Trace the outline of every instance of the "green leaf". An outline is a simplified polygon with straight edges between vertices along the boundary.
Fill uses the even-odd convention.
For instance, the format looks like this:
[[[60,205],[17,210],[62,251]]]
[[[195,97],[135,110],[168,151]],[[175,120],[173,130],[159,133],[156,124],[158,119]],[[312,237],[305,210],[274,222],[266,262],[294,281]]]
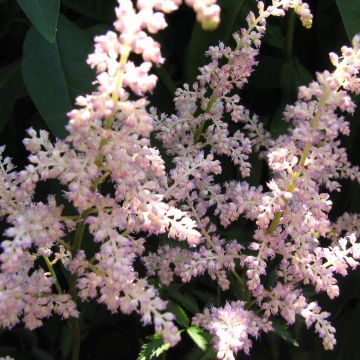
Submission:
[[[347,35],[350,41],[351,41],[354,35],[360,32],[360,0],[336,0],[336,3],[342,18]]]
[[[187,82],[191,84],[195,79],[198,72],[198,67],[207,62],[207,58],[204,58],[204,54],[210,45],[216,45],[219,39],[226,43],[229,39],[238,16],[244,4],[244,0],[233,1],[231,0],[221,0],[217,2],[221,8],[221,19],[219,27],[215,31],[209,32],[203,30],[200,24],[196,23],[194,26],[188,50],[188,54],[186,63],[187,65],[186,74]]]
[[[87,54],[91,51],[92,43],[87,33],[79,28],[64,17],[60,15],[58,24],[59,26],[56,41],[52,44],[44,40],[34,28],[30,29],[26,37],[23,50],[22,71],[25,85],[35,105],[43,118],[53,133],[59,137],[63,137],[66,133],[64,127],[67,123],[66,113],[71,110],[73,102],[76,96],[90,92],[93,89],[91,83],[94,78],[94,72],[87,66],[86,61]]]
[[[210,306],[215,304],[216,300],[216,295],[213,293],[212,292],[199,289],[194,289],[193,292],[194,295],[204,303],[206,307]]]
[[[155,334],[148,337],[150,341],[142,345],[141,351],[137,359],[138,360],[148,360],[159,357],[159,356],[165,352],[170,348],[170,344],[168,343],[164,343],[162,334]]]
[[[193,296],[189,294],[184,295],[180,292],[178,288],[174,286],[172,286],[167,288],[167,291],[169,295],[185,308],[194,314],[199,312],[199,308],[197,303]]]
[[[62,0],[62,4],[83,15],[91,18],[105,22],[112,23],[115,19],[115,13],[114,9],[117,4],[117,0]]]
[[[279,319],[273,319],[272,322],[275,334],[276,334],[280,337],[285,341],[291,344],[296,347],[299,347],[299,344],[296,339],[292,335],[288,326],[285,322]]]
[[[297,97],[298,87],[310,83],[313,79],[312,75],[309,72],[299,61],[297,58],[290,58],[287,62],[283,64],[281,71],[280,80],[280,85],[282,92],[282,96],[280,105],[276,113],[271,122],[270,126],[270,130],[271,134],[275,137],[283,133],[286,129],[288,125],[283,119],[282,115],[284,108],[287,104],[293,103]]]
[[[215,350],[211,347],[208,348],[205,352],[200,349],[197,347],[195,348],[194,348],[187,354],[186,355],[186,360],[212,360],[216,359],[217,354]]]
[[[184,309],[179,305],[174,302],[170,301],[167,307],[169,311],[175,315],[176,319],[176,320],[179,324],[180,325],[186,328],[189,326],[190,322],[189,318]]]
[[[268,24],[267,27],[265,35],[263,41],[268,44],[280,49],[284,49],[285,39],[281,31],[281,27],[278,25],[272,24]]]
[[[207,349],[208,345],[208,341],[205,336],[206,336],[204,331],[201,329],[195,326],[192,326],[186,329],[187,333],[198,347],[202,350],[204,351]]]
[[[159,78],[163,83],[171,95],[175,94],[176,86],[169,72],[167,71],[166,66],[165,68],[164,65],[160,67],[154,67],[154,70]]]
[[[70,354],[72,343],[72,337],[73,335],[71,327],[67,324],[64,324],[64,326],[62,328],[60,336],[60,350],[63,356],[65,357]]]
[[[60,0],[17,0],[18,4],[32,23],[44,38],[51,42],[55,41],[60,5]]]
[[[11,114],[16,100],[26,95],[26,90],[23,81],[21,73],[20,61],[7,66],[0,69],[0,96],[1,100],[0,105],[0,132],[8,120]]]
[[[285,92],[289,92],[296,97],[298,87],[309,83],[313,80],[313,76],[309,72],[299,61],[296,57],[291,59],[283,65],[281,72],[281,78],[280,82],[282,90]]]
[[[39,360],[54,360],[55,358],[48,352],[44,350],[39,348],[40,347],[33,346],[32,348],[32,352],[36,359]]]

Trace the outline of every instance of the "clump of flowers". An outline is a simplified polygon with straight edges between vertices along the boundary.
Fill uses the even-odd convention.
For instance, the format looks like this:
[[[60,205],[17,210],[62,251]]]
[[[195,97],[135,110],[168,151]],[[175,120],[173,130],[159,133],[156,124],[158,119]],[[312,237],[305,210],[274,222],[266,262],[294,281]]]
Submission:
[[[349,134],[349,125],[339,111],[353,113],[355,106],[349,93],[359,94],[360,37],[356,36],[351,47],[343,46],[341,56],[329,54],[335,70],[318,73],[315,81],[299,89],[298,102],[285,108],[284,117],[290,124],[288,132],[273,140],[258,118],[241,105],[237,90],[245,86],[257,63],[256,59],[269,16],[284,16],[286,10],[293,9],[307,29],[313,22],[308,5],[300,0],[273,0],[269,7],[258,1],[258,14],[251,13],[246,17],[247,27],[234,34],[235,49],[222,44],[208,48],[210,63],[202,67],[195,83],[176,90],[175,99],[176,114],[159,116],[144,95],[156,86],[156,77],[150,73],[152,64],[163,64],[160,46],[151,36],[166,27],[164,14],[177,9],[181,0],[139,0],[135,9],[131,0],[121,0],[116,10],[115,32],[95,37],[95,52],[89,55],[88,64],[97,70],[97,92],[77,98],[77,108],[69,112],[68,137],[63,141],[50,142],[48,132],[30,129],[24,143],[30,154],[28,167],[17,173],[9,158],[2,156],[0,166],[0,208],[9,225],[2,243],[0,283],[0,327],[11,328],[22,320],[28,329],[37,328],[52,312],[71,319],[75,329],[78,315],[77,301],[94,299],[113,312],[140,313],[143,325],[154,324],[156,332],[163,334],[164,341],[174,345],[181,339],[172,313],[166,310],[167,303],[159,296],[158,289],[136,271],[134,263],[139,258],[145,264],[148,276],[157,276],[162,284],[169,285],[177,275],[184,283],[206,272],[224,291],[230,287],[229,274],[235,275],[248,294],[246,301],[228,301],[221,307],[213,307],[193,316],[193,323],[212,333],[219,359],[233,359],[238,350],[249,354],[253,338],[273,329],[271,317],[279,315],[290,325],[301,315],[309,328],[313,324],[326,350],[335,346],[335,330],[327,319],[330,314],[322,311],[317,302],[310,302],[303,293],[302,285],[311,284],[317,292],[326,292],[331,299],[339,295],[336,274],[346,276],[348,269],[358,267],[360,246],[356,241],[360,226],[358,214],[345,214],[334,223],[329,220],[328,214],[332,207],[329,192],[340,189],[339,179],[344,178],[360,181],[360,169],[351,165],[338,137]],[[228,156],[244,178],[251,174],[249,155],[255,151],[266,157],[272,176],[265,189],[251,186],[244,180],[218,183],[215,176],[222,173],[221,156]],[[74,208],[70,215],[51,195],[46,202],[34,202],[34,195],[38,182],[56,178],[66,189],[63,196]],[[246,247],[236,240],[224,240],[221,230],[241,217],[254,221],[256,227],[251,244]],[[186,1],[193,8],[204,28],[213,28],[219,21],[219,7],[211,0]],[[146,246],[149,236],[160,234],[188,243],[181,246],[159,246],[156,252],[148,252]],[[153,132],[173,161],[173,168],[167,172],[159,150],[151,146],[149,135]],[[71,274],[68,293],[59,283],[54,266],[59,260]],[[89,230],[97,250],[92,259],[81,247],[85,228]],[[278,259],[275,284],[269,288],[264,282],[271,261]],[[143,62],[138,64],[130,58],[132,53],[141,55]],[[229,121],[237,123],[237,130],[230,131]],[[245,283],[238,274],[239,268],[243,272]]]
[[[88,64],[97,70],[97,92],[77,98],[78,108],[69,113],[68,136],[64,141],[50,142],[48,132],[30,129],[24,143],[30,154],[28,167],[17,173],[9,158],[1,158],[1,191],[0,208],[10,226],[5,233],[7,239],[2,242],[0,285],[0,327],[11,328],[22,320],[27,328],[32,329],[42,325],[42,320],[54,312],[66,318],[79,316],[75,301],[79,297],[83,300],[95,298],[113,312],[120,310],[127,314],[136,311],[141,313],[143,324],[153,323],[157,332],[163,332],[164,340],[174,345],[180,338],[173,321],[174,315],[166,311],[166,302],[159,298],[157,290],[134,270],[133,261],[144,253],[145,238],[136,235],[144,232],[148,235],[166,233],[170,236],[194,245],[200,242],[200,234],[196,229],[196,222],[186,213],[164,201],[166,185],[164,163],[157,150],[150,145],[149,136],[153,129],[153,121],[146,109],[148,102],[143,94],[152,90],[156,83],[156,77],[149,73],[152,64],[160,65],[164,60],[160,51],[160,46],[150,35],[166,27],[164,14],[176,10],[182,1],[138,1],[137,11],[130,0],[121,0],[116,10],[117,19],[114,24],[117,33],[111,31],[95,38],[95,52],[88,57]],[[73,205],[76,215],[64,214],[62,205],[57,204],[54,197],[49,197],[47,203],[33,202],[37,182],[57,178],[66,188],[64,196]],[[205,27],[219,22],[219,8],[214,1],[186,1],[196,11],[198,19]],[[57,279],[53,265],[60,260],[72,274],[68,293],[64,292]],[[81,246],[85,226],[89,230],[98,249],[93,261],[89,261]],[[103,183],[112,183],[113,195],[104,195],[100,188]],[[143,62],[138,66],[128,58],[132,52],[142,56]],[[63,240],[67,234],[72,234],[74,239],[71,244]],[[130,100],[130,92],[139,95],[137,100]],[[47,271],[38,262],[39,257],[44,261]],[[58,293],[52,292],[54,284]]]

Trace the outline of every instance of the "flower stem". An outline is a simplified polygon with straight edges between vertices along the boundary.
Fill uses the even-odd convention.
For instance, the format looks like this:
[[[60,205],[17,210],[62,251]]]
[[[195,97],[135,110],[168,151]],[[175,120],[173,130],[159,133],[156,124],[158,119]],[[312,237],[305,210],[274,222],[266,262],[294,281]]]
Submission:
[[[251,293],[246,284],[242,279],[235,269],[230,270],[238,282],[242,291],[244,291],[245,295],[245,300],[247,304],[248,307],[249,305],[249,309],[252,305],[251,298]]]
[[[322,112],[323,107],[325,106],[330,94],[328,89],[325,87],[324,91],[319,100],[316,112],[311,122],[312,129],[317,129],[318,127]],[[283,214],[283,211],[279,211],[275,213],[275,215],[267,230],[266,229],[267,233],[271,235],[276,228],[280,223],[281,218]],[[300,160],[298,164],[301,168],[304,168],[306,159],[311,149],[312,143],[306,143],[301,156]],[[295,181],[301,176],[301,172],[299,171],[293,174],[291,178],[289,186],[287,190],[289,192],[294,192],[295,188]],[[285,198],[285,204],[288,205],[288,200]]]
[[[285,53],[286,51],[286,56],[289,60],[292,56],[293,52],[294,39],[295,27],[295,22],[296,18],[294,9],[289,11],[288,20],[288,24],[286,38],[286,48]]]
[[[206,110],[205,108],[205,113],[209,113],[211,110],[217,99],[217,96],[214,94],[212,94],[207,105]],[[194,143],[197,144],[202,133],[205,123],[205,121],[202,122],[202,123],[195,133],[194,138]]]
[[[79,360],[80,358],[80,352],[81,338],[81,334],[79,320],[78,318],[71,318],[70,321],[71,326],[72,330],[72,360]]]
[[[116,78],[116,87],[113,93],[112,94],[112,101],[114,102],[115,108],[116,110],[116,103],[118,102],[119,92],[119,88],[122,88],[123,84],[124,76],[124,71],[123,69],[128,60],[131,50],[130,46],[124,46],[123,53],[121,54],[120,61],[120,68],[117,73]],[[114,113],[113,113],[105,120],[104,127],[106,129],[110,129],[112,125],[114,117]]]
[[[59,294],[61,294],[63,293],[59,282],[57,278],[57,276],[55,272],[52,264],[47,256],[43,256],[43,258],[46,264],[51,275],[55,281],[55,286]]]
[[[79,320],[78,318],[72,317],[70,321],[72,329],[72,360],[79,360],[80,356],[81,334]],[[83,212],[81,216],[83,220],[77,224],[74,241],[71,253],[73,258],[76,256],[77,252],[81,249],[81,245],[83,237],[85,230],[85,220],[87,216],[91,213],[91,208]],[[77,303],[78,295],[76,287],[76,283],[77,279],[76,274],[71,274],[69,282],[69,290],[71,295],[74,302]]]

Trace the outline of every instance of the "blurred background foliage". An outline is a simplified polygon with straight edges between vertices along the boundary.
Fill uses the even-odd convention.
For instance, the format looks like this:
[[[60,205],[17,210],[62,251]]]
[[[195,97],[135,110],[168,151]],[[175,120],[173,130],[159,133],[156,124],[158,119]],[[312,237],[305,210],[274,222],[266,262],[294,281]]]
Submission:
[[[66,114],[72,107],[76,96],[90,92],[93,88],[94,73],[85,63],[86,57],[92,50],[92,38],[111,29],[116,0],[0,0],[0,142],[7,145],[7,153],[20,168],[25,165],[27,155],[22,145],[26,129],[30,127],[47,129],[55,137],[65,137]],[[314,15],[312,30],[305,30],[292,12],[284,18],[270,18],[257,69],[246,86],[240,93],[243,102],[251,111],[260,115],[266,126],[276,136],[286,131],[286,124],[281,117],[284,106],[295,101],[298,87],[311,81],[317,71],[331,68],[328,56],[329,51],[339,52],[341,45],[350,43],[352,36],[360,30],[360,0],[310,0],[309,4]],[[244,298],[234,278],[232,290],[221,294],[216,285],[206,276],[186,285],[179,283],[160,290],[163,296],[170,300],[169,309],[176,314],[183,340],[178,346],[165,352],[167,346],[162,344],[161,337],[152,336],[152,327],[142,328],[137,316],[110,315],[103,306],[92,303],[81,304],[82,359],[126,360],[155,358],[200,360],[213,359],[215,354],[209,345],[209,335],[190,325],[189,318],[205,305],[220,305],[227,299]],[[215,32],[205,32],[195,23],[193,13],[185,6],[168,17],[169,27],[157,37],[167,60],[163,67],[154,69],[159,78],[158,88],[150,97],[151,102],[161,110],[170,113],[173,109],[172,99],[176,88],[185,82],[192,83],[197,75],[197,68],[208,60],[203,55],[208,46],[221,41],[233,46],[231,34],[242,26],[248,11],[255,8],[256,0],[218,0],[222,8],[221,24]],[[320,296],[322,307],[332,313],[331,319],[337,329],[338,344],[333,352],[325,352],[312,330],[306,331],[304,323],[299,319],[290,329],[281,320],[275,320],[275,332],[256,341],[250,359],[257,360],[355,360],[360,358],[360,270],[341,280],[341,295],[334,302]],[[0,356],[11,355],[17,360],[37,359],[41,360],[68,359],[71,347],[71,327],[54,316],[39,330],[31,332],[19,326],[11,331],[0,330]],[[344,182],[343,191],[332,196],[335,205],[331,214],[334,218],[345,211],[354,212],[359,211],[360,196],[358,184]],[[358,109],[351,120],[351,136],[345,139],[351,161],[359,166],[360,138]],[[244,244],[251,239],[252,226],[241,220],[222,232],[225,238],[235,238]],[[254,156],[250,183],[255,184],[264,183],[269,177],[265,165]],[[48,190],[61,194],[61,190],[56,184],[50,183],[39,189],[39,198],[44,197]],[[223,179],[240,178],[235,168],[225,164]],[[307,292],[309,297],[316,297],[310,287]],[[238,359],[249,358],[239,354]]]

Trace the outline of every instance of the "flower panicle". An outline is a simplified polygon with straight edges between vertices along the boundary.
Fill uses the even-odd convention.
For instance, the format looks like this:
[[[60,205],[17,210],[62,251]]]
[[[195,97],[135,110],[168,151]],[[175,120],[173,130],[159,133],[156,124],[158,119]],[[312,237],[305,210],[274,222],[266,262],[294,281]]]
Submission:
[[[66,127],[69,133],[65,140],[52,141],[48,132],[29,129],[28,136],[23,142],[30,154],[29,163],[24,170],[16,172],[9,158],[3,156],[4,148],[0,147],[0,211],[9,224],[0,256],[0,327],[11,328],[23,320],[26,327],[32,330],[42,325],[42,321],[54,312],[65,318],[77,318],[76,297],[86,300],[95,298],[112,312],[121,311],[128,314],[134,311],[140,314],[144,325],[155,324],[155,332],[163,332],[164,340],[174,346],[180,339],[173,315],[166,311],[166,301],[160,299],[157,289],[135,271],[133,262],[145,252],[145,238],[138,233],[153,235],[164,234],[194,246],[200,242],[200,235],[193,220],[187,212],[173,206],[165,201],[165,166],[158,150],[151,146],[149,137],[153,129],[153,120],[146,108],[148,101],[145,96],[155,88],[157,77],[150,72],[153,65],[160,66],[164,61],[159,44],[152,36],[167,26],[165,15],[177,9],[182,0],[138,0],[136,6],[129,0],[118,0],[114,30],[95,38],[95,46],[87,61],[96,71],[95,92],[76,98],[76,108],[68,113],[69,121]],[[76,211],[76,215],[67,215],[63,206],[57,205],[54,197],[49,197],[48,203],[34,202],[37,183],[55,178],[65,188],[63,195]],[[203,27],[214,28],[219,23],[220,9],[215,0],[187,0],[186,3],[194,9]],[[80,247],[85,226],[100,249],[91,260]],[[64,292],[53,265],[60,260],[71,274],[69,294]],[[105,183],[112,188],[111,196],[104,194],[100,188]],[[63,239],[75,230],[75,240],[71,244]],[[141,64],[133,59],[133,54],[141,55]]]
[[[234,49],[221,42],[207,51],[210,62],[201,68],[193,85],[186,84],[175,92],[175,115],[158,115],[145,96],[155,88],[157,79],[150,69],[164,62],[159,44],[152,36],[167,27],[165,15],[180,7],[182,0],[137,0],[119,0],[113,30],[96,37],[94,52],[88,56],[88,64],[97,71],[94,93],[76,98],[76,108],[69,112],[68,137],[53,142],[48,132],[29,129],[24,144],[29,153],[29,165],[17,172],[9,158],[3,156],[4,148],[0,148],[0,211],[8,223],[0,257],[0,327],[11,328],[22,321],[29,330],[41,326],[44,319],[55,313],[65,318],[77,318],[76,299],[94,300],[105,305],[112,312],[139,313],[143,325],[153,324],[157,333],[163,332],[164,341],[174,346],[180,339],[180,333],[174,323],[175,318],[148,277],[157,276],[163,285],[169,285],[178,277],[183,283],[206,274],[225,292],[236,279],[245,298],[207,309],[193,316],[193,324],[211,332],[218,359],[233,360],[238,351],[250,352],[254,337],[273,330],[272,317],[281,316],[290,326],[299,315],[322,338],[325,349],[332,349],[336,344],[335,331],[328,319],[329,313],[322,311],[317,302],[308,302],[301,285],[312,285],[316,293],[325,292],[331,299],[339,295],[337,275],[344,276],[359,265],[360,246],[356,239],[360,231],[358,214],[345,214],[333,223],[328,216],[332,206],[330,193],[341,188],[339,180],[346,177],[360,182],[360,170],[350,164],[340,138],[351,133],[343,112],[353,113],[355,109],[350,93],[359,94],[360,36],[355,36],[351,47],[342,47],[340,56],[330,53],[330,60],[336,69],[319,73],[309,85],[300,87],[297,101],[284,110],[284,119],[290,123],[287,133],[273,139],[258,118],[243,106],[237,91],[246,85],[257,64],[256,60],[269,16],[283,16],[290,8],[298,15],[305,28],[312,25],[312,16],[307,3],[300,0],[273,0],[268,7],[259,0],[256,13],[250,12],[246,19],[247,26],[234,34]],[[214,0],[185,0],[205,29],[216,28],[220,18],[220,9]],[[71,214],[51,196],[44,202],[35,202],[38,182],[55,179],[64,187],[63,196],[77,214]],[[265,187],[253,187],[245,180],[251,173],[250,157],[256,153],[268,163],[270,178]],[[229,240],[223,230],[242,217],[254,223],[255,230],[249,243],[243,245],[237,235]],[[224,158],[230,159],[242,179],[219,182]],[[70,293],[66,293],[57,278],[54,266],[59,260],[71,274]],[[149,253],[147,245],[154,235],[167,237],[184,242],[181,246],[166,244]],[[98,250],[91,259],[80,244],[86,227]],[[167,170],[160,151],[151,145],[150,136],[153,132],[173,162],[172,170]],[[272,286],[265,284],[264,279],[274,258],[278,259]],[[145,264],[147,277],[139,276],[136,264],[139,259]],[[63,240],[74,233],[74,242]],[[330,239],[330,245],[323,245],[322,239]]]

